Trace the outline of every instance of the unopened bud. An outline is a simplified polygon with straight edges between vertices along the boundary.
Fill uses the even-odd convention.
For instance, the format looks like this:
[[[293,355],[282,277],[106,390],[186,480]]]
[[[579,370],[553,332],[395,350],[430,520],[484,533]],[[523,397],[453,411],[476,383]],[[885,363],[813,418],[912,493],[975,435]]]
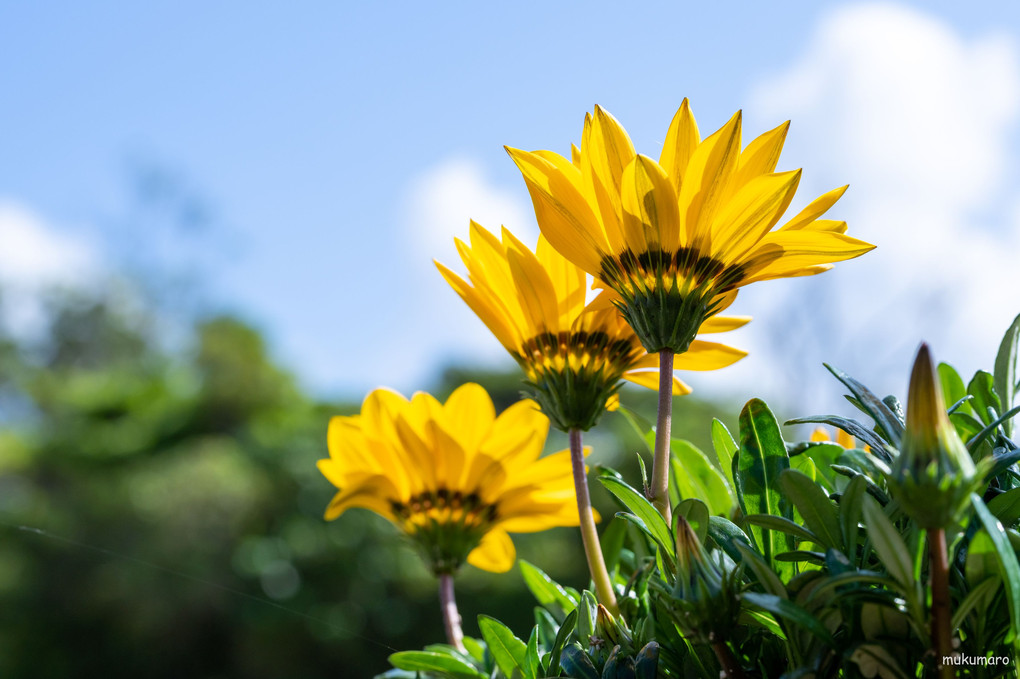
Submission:
[[[968,450],[949,420],[937,373],[927,345],[923,343],[918,352],[911,375],[908,397],[906,425],[898,457],[893,464],[889,484],[893,495],[904,511],[922,527],[928,529],[945,528],[953,523],[980,481],[975,465]]]

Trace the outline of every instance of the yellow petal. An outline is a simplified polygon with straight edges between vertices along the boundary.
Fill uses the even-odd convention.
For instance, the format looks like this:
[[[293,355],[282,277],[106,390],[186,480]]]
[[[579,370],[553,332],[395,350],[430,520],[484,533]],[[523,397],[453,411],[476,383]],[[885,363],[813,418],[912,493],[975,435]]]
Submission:
[[[609,252],[621,253],[626,247],[622,233],[621,214],[622,210],[619,190],[621,174],[614,174],[614,168],[620,159],[616,154],[612,163],[606,159],[606,143],[596,128],[595,118],[587,113],[585,117],[579,167],[581,171],[582,185],[588,202],[599,219],[603,237],[609,245]]]
[[[670,178],[675,191],[678,195],[692,154],[700,142],[700,135],[687,98],[685,98],[670,124],[660,157],[659,163]]]
[[[390,500],[398,499],[396,492],[392,484],[385,476],[377,475],[368,478],[356,486],[343,489],[335,495],[325,513],[325,520],[334,520],[351,507],[361,507],[369,509],[390,520],[394,520]]]
[[[874,245],[837,232],[823,231],[793,230],[795,231],[778,231],[768,234],[761,242],[758,249],[778,247],[782,253],[780,257],[748,276],[744,283],[820,272],[815,267],[822,265],[857,257],[873,249]],[[751,252],[749,257],[755,256],[756,252]]]
[[[731,331],[742,327],[751,321],[753,317],[747,316],[713,316],[702,323],[697,333],[718,333]]]
[[[728,185],[737,167],[740,147],[741,114],[739,110],[723,127],[702,142],[693,153],[678,196],[680,217],[686,228],[686,242],[701,252],[709,251],[711,244],[711,225],[717,210],[728,192]]]
[[[561,324],[570,324],[585,307],[586,289],[586,276],[585,272],[570,262],[551,246],[545,238],[540,236],[536,250],[536,255],[552,281],[558,305]]]
[[[535,255],[508,231],[504,229],[503,237],[508,246],[507,258],[516,288],[516,294],[530,331],[525,333],[532,337],[547,332],[558,333],[561,329],[559,325],[559,309],[553,284],[548,275]]]
[[[729,366],[747,355],[747,352],[726,345],[696,339],[691,344],[687,352],[674,356],[674,369],[680,370],[703,371],[714,370]]]
[[[436,261],[435,263],[441,274],[448,283],[493,334],[500,343],[511,353],[517,351],[522,339],[513,324],[509,323],[506,315],[492,306],[489,300],[485,298],[474,288],[444,265]]]
[[[624,233],[627,241],[635,253],[663,250],[670,253],[676,250],[680,243],[680,229],[676,195],[668,177],[663,169],[653,160],[640,154],[624,171],[622,188]]]
[[[658,390],[659,386],[659,375],[658,371],[631,371],[623,374],[623,379],[643,387],[654,390]],[[673,383],[672,392],[674,396],[690,394],[692,390],[689,386],[674,376]]]
[[[738,187],[761,175],[773,173],[778,162],[789,127],[791,122],[787,121],[754,139],[740,155],[736,183]]]
[[[600,271],[602,257],[607,253],[608,246],[601,234],[601,229],[576,182],[566,171],[580,174],[564,160],[566,167],[554,164],[536,154],[507,147],[508,152],[521,171],[529,190],[541,231],[553,246],[578,266],[595,275]]]
[[[848,184],[828,192],[817,198],[813,201],[792,219],[781,227],[780,230],[796,230],[806,228],[835,204],[848,188]]]
[[[456,389],[447,400],[443,407],[445,419],[451,431],[467,452],[478,450],[491,431],[496,415],[492,401],[485,389],[474,383],[467,383]]]
[[[713,229],[713,251],[718,259],[727,263],[734,261],[757,244],[779,220],[791,201],[799,183],[801,170],[760,176],[747,184],[735,195],[721,212]]]
[[[467,558],[468,563],[480,569],[496,573],[508,572],[513,565],[516,557],[515,549],[511,539],[507,532],[501,529],[492,529],[484,536],[478,546],[470,552]]]

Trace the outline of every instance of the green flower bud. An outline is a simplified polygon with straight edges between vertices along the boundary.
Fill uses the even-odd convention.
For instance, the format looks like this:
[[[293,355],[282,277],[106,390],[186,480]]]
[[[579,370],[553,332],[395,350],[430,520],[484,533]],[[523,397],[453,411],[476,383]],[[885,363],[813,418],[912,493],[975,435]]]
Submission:
[[[911,375],[908,397],[906,425],[898,457],[893,464],[888,482],[893,496],[907,515],[925,529],[940,529],[952,525],[980,483],[981,478],[968,450],[949,420],[937,373],[927,345],[923,343],[918,352]]]
[[[667,612],[684,634],[693,640],[703,643],[711,643],[726,638],[736,626],[740,612],[740,602],[737,596],[739,588],[739,574],[735,569],[727,571],[721,560],[708,553],[684,517],[677,517],[676,533],[677,569],[675,584],[668,593]]]

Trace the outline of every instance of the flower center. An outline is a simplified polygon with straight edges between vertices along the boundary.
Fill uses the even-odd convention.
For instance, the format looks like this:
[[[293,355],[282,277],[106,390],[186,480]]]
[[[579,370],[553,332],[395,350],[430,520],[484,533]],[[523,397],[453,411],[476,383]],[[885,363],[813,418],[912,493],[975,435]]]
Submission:
[[[476,492],[468,493],[453,491],[444,487],[423,492],[411,497],[406,503],[391,501],[391,508],[400,526],[420,548],[436,574],[454,573],[466,559],[469,552],[475,548],[499,517],[498,505],[485,503]]]

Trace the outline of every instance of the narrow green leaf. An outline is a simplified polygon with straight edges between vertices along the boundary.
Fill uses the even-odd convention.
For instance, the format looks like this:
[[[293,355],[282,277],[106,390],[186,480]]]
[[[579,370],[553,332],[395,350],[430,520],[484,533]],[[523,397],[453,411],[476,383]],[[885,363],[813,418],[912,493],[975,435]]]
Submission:
[[[526,653],[526,644],[515,636],[502,622],[485,615],[478,615],[478,622],[479,628],[491,654],[497,665],[506,677],[511,677],[515,669],[523,673]]]
[[[681,499],[699,499],[707,505],[711,514],[727,516],[735,502],[732,492],[727,481],[721,472],[714,466],[703,452],[688,441],[673,439],[671,443],[672,456],[671,461],[672,480],[674,479]]]
[[[641,440],[645,442],[649,452],[654,452],[654,437],[653,424],[648,420],[638,413],[621,405],[617,411],[622,415]],[[652,434],[652,443],[648,444],[648,434]]]
[[[1020,347],[1020,315],[1018,315],[1005,334],[999,348],[995,362],[993,386],[998,397],[1003,411],[1009,410],[1013,405],[1017,381],[1017,365],[1018,347]],[[1011,423],[1007,421],[1004,425],[1007,437],[1011,435]]]
[[[795,625],[808,631],[828,646],[835,646],[835,642],[823,624],[816,618],[799,606],[791,601],[774,595],[751,592],[745,592],[740,595],[741,599],[752,605],[768,611],[795,624]]]
[[[612,573],[619,562],[621,551],[624,545],[627,531],[627,524],[623,521],[619,520],[615,517],[609,521],[608,525],[603,532],[600,542],[604,559],[609,572]]]
[[[863,498],[867,490],[867,479],[861,474],[851,479],[839,500],[839,517],[840,525],[846,547],[846,552],[852,559],[856,558],[857,552],[856,548],[860,521],[863,509]]]
[[[389,655],[389,662],[395,667],[406,671],[421,672],[433,672],[442,673],[456,679],[484,679],[485,675],[481,673],[469,664],[454,656],[437,652],[421,651],[404,651]]]
[[[553,670],[558,671],[560,667],[560,657],[563,648],[574,631],[578,617],[578,612],[575,607],[566,617],[559,629],[551,650],[551,657],[549,667]]]
[[[707,538],[710,515],[708,508],[704,502],[696,499],[686,499],[681,502],[674,508],[673,521],[673,533],[676,534],[676,530],[677,518],[681,516],[686,519],[700,541],[704,544]]]
[[[730,433],[724,423],[717,419],[713,419],[711,431],[711,436],[714,449],[722,471],[726,476],[732,488],[734,481],[732,473],[733,466],[732,461],[738,450],[738,446]]]
[[[773,531],[775,531],[809,542],[820,543],[821,539],[818,535],[797,523],[784,517],[765,514],[753,514],[745,517],[746,523]]]
[[[578,615],[576,627],[577,633],[579,640],[584,646],[588,646],[592,634],[594,634],[597,617],[597,601],[590,591],[586,590],[582,592],[580,604],[578,606]]]
[[[740,507],[745,515],[760,514],[783,516],[782,498],[778,485],[778,475],[789,467],[789,461],[778,423],[766,404],[758,399],[753,399],[745,405],[740,414],[740,448],[734,460],[734,475]],[[771,532],[758,526],[752,526],[752,534],[759,545],[767,563],[772,565],[773,554],[793,548],[793,543],[784,539],[780,543]]]
[[[999,587],[1001,582],[997,577],[986,579],[971,589],[967,595],[954,611],[951,624],[953,629],[960,629],[970,612],[976,608],[979,616],[983,615],[989,603]]]
[[[536,625],[533,629],[525,648],[524,663],[522,669],[522,673],[525,679],[537,679],[541,664],[538,651],[538,628]]]
[[[1011,526],[1020,519],[1020,488],[1015,488],[997,496],[987,503],[987,507],[996,518],[1006,526]]]
[[[974,397],[972,403],[974,410],[981,421],[987,424],[993,421],[999,413],[1003,412],[1002,405],[994,389],[994,378],[989,372],[978,370],[968,385],[968,393]],[[997,414],[991,416],[992,411]]]
[[[963,413],[973,413],[972,408],[968,405],[968,401],[972,399],[967,393],[966,387],[962,378],[953,366],[943,362],[938,365],[937,370],[943,394],[944,402],[948,404],[959,404],[957,411]]]
[[[889,406],[880,399],[862,384],[840,370],[825,363],[826,368],[849,389],[856,398],[866,413],[870,416],[886,435],[893,446],[899,449],[904,430],[903,424]]]
[[[885,458],[890,457],[886,451],[886,444],[880,436],[859,422],[849,418],[833,415],[828,416],[816,416],[793,419],[784,423],[788,425],[799,424],[827,424],[842,430],[855,437]]]
[[[971,503],[993,544],[999,556],[1002,573],[1002,579],[1005,585],[1010,615],[1010,630],[1009,639],[1014,641],[1020,638],[1020,564],[1003,527],[996,519],[982,500],[977,494],[971,494]]]
[[[869,539],[885,568],[896,581],[907,590],[913,589],[914,583],[912,560],[908,548],[893,524],[878,503],[868,495],[863,500],[863,513],[867,528]]]
[[[747,535],[738,526],[727,519],[713,516],[709,518],[708,533],[711,540],[735,562],[739,563],[742,557],[740,552],[737,548],[737,544],[741,544],[752,551],[758,551]]]
[[[1002,415],[995,418],[990,418],[990,423],[967,442],[967,447],[969,451],[974,452],[983,440],[999,426],[1009,421],[1018,413],[1020,413],[1020,404]]]
[[[785,587],[779,577],[769,566],[758,553],[738,542],[734,542],[735,546],[740,554],[742,563],[746,565],[755,576],[759,583],[765,591],[772,595],[783,598],[787,598],[788,594]]]
[[[571,597],[563,587],[551,579],[547,574],[537,567],[523,559],[519,559],[519,567],[526,585],[541,605],[550,611],[557,621],[562,622],[569,611],[576,607],[577,601]]]
[[[781,473],[779,479],[780,486],[790,500],[800,512],[807,527],[822,540],[820,544],[826,547],[841,550],[843,545],[839,522],[838,510],[819,485],[797,470],[790,469]]]
[[[610,476],[603,475],[598,478],[602,484],[642,521],[652,536],[659,545],[671,558],[675,560],[675,547],[668,527],[662,516],[648,500],[640,493],[621,480]]]

